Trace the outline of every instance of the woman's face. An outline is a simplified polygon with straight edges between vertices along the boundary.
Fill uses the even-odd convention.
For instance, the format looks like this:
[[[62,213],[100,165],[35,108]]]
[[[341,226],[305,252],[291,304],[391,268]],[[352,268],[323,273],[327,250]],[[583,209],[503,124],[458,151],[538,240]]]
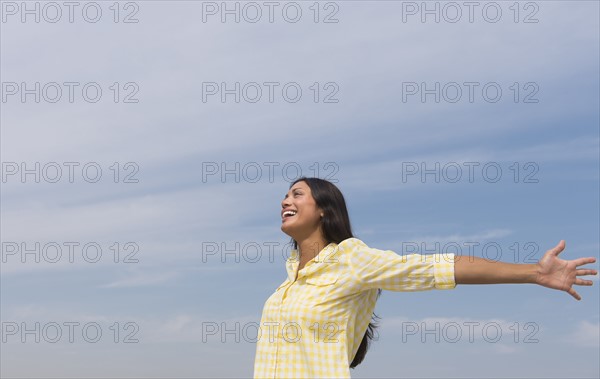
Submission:
[[[282,219],[281,230],[297,241],[303,238],[310,236],[319,228],[322,211],[317,206],[312,194],[309,186],[303,181],[299,181],[293,185],[285,196],[281,204],[282,206],[281,215]]]

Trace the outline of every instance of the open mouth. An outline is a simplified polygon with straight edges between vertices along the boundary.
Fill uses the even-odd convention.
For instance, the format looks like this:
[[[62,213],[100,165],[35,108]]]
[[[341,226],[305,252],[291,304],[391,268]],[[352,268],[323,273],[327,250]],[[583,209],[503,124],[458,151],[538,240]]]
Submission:
[[[287,210],[289,211],[285,211],[282,215],[282,219],[286,219],[294,216],[298,213],[295,211]]]

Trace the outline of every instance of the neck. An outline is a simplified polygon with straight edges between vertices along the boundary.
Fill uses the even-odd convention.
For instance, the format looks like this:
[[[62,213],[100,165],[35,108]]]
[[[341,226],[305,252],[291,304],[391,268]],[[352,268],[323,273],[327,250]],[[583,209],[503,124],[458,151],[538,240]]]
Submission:
[[[301,239],[297,239],[296,242],[298,246],[298,252],[302,261],[306,262],[315,257],[327,244],[319,233]]]

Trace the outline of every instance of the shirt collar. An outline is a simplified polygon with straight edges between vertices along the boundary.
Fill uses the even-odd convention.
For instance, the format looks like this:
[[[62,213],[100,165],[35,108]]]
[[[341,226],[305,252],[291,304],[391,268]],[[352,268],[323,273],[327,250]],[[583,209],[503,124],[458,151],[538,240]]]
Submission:
[[[336,256],[338,251],[336,243],[332,242],[326,246],[313,258],[305,264],[298,274],[298,278],[311,275],[321,270],[330,264],[336,261],[333,257]],[[297,269],[299,265],[299,254],[297,249],[292,249],[290,256],[286,261],[286,269],[288,277],[291,282],[295,281]]]

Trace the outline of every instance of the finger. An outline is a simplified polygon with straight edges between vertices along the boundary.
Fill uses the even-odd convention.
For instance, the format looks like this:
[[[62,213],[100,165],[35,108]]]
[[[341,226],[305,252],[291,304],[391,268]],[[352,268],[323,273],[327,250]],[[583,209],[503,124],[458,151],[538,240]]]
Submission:
[[[579,258],[572,261],[577,265],[575,266],[580,266],[585,264],[594,263],[596,262],[596,259],[593,257],[587,257],[583,258]]]
[[[591,286],[593,285],[593,281],[590,280],[576,279],[574,283],[574,284],[579,285]]]
[[[587,269],[579,269],[577,270],[576,271],[576,276],[591,275],[597,275],[598,273],[598,271],[597,270]]]
[[[571,287],[566,291],[571,295],[577,300],[581,300],[581,298],[579,294]]]
[[[555,256],[556,256],[564,250],[565,246],[565,241],[563,240],[561,240],[555,247],[550,250],[550,253]]]

